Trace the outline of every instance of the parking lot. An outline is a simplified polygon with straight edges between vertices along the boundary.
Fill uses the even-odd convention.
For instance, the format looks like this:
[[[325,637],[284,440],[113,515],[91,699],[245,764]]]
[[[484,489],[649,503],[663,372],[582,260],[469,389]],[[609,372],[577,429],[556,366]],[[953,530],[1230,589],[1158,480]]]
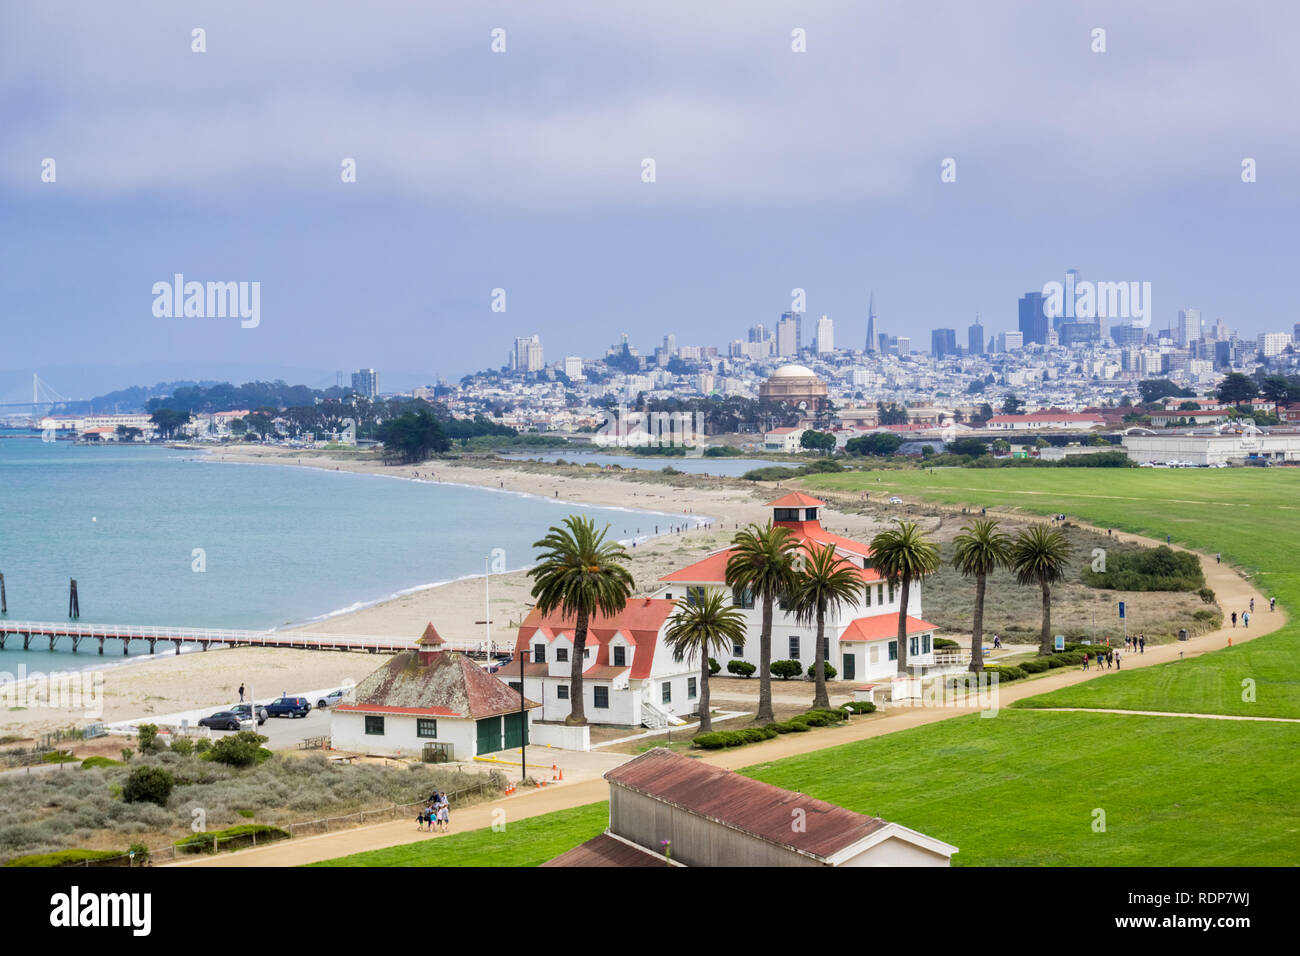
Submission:
[[[307,716],[299,718],[287,717],[270,717],[256,729],[258,733],[269,738],[265,746],[273,750],[297,748],[306,738],[330,736],[330,715],[328,710],[321,709],[314,707]],[[231,731],[213,730],[213,739],[228,735]]]

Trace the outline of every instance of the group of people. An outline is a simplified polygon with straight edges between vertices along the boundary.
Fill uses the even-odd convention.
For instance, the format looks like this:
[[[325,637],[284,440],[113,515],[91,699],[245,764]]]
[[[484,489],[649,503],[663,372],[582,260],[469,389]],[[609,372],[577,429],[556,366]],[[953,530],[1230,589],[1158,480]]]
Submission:
[[[1115,648],[1106,648],[1097,650],[1094,656],[1088,652],[1084,653],[1082,669],[1087,672],[1090,668],[1090,662],[1095,662],[1099,670],[1105,664],[1106,669],[1113,667],[1118,670],[1121,662],[1121,653]]]
[[[1126,649],[1139,653],[1144,653],[1146,643],[1144,634],[1136,635],[1125,635],[1125,642]]]
[[[446,832],[449,828],[449,802],[446,794],[436,790],[429,798],[425,806],[417,816],[417,829],[433,832],[436,826],[438,832]]]

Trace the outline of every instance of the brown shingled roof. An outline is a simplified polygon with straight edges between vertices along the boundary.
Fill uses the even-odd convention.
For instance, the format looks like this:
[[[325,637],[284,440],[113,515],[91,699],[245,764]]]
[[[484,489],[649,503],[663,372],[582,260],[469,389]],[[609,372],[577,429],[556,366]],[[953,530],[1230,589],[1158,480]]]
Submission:
[[[615,838],[606,833],[598,836],[540,865],[544,867],[640,867],[667,866],[665,858],[646,849]]]
[[[823,860],[860,841],[887,824],[879,818],[866,816],[805,795],[773,786],[658,747],[604,774],[608,781],[768,841]],[[792,831],[793,809],[802,809],[806,826],[803,832]]]
[[[430,621],[427,625],[418,644],[422,646],[436,646],[445,643],[436,630]]]
[[[349,709],[366,710],[370,707],[386,707],[416,710],[442,708],[454,715],[478,719],[520,710],[520,695],[503,681],[490,674],[469,658],[455,651],[445,651],[432,654],[427,665],[420,663],[420,652],[409,651],[394,656],[360,682],[355,689],[355,705]],[[525,705],[530,708],[540,704],[529,701]]]

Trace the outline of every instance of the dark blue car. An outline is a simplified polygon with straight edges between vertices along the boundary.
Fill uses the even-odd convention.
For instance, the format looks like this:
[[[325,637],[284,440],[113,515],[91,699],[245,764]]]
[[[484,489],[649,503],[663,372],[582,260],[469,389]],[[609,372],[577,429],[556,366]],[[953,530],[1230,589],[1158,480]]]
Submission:
[[[305,697],[283,697],[265,706],[269,717],[305,717],[312,708],[310,703]]]

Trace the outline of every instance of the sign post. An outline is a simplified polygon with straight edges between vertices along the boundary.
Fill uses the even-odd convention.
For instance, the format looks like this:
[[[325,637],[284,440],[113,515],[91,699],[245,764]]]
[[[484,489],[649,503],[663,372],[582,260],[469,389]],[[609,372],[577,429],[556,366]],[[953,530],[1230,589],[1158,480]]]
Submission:
[[[1124,601],[1119,601],[1118,604],[1119,617],[1123,624],[1125,641],[1127,646],[1127,632],[1126,609]]]
[[[1055,651],[1062,652],[1065,650],[1065,639],[1064,635],[1059,635],[1055,635]]]

